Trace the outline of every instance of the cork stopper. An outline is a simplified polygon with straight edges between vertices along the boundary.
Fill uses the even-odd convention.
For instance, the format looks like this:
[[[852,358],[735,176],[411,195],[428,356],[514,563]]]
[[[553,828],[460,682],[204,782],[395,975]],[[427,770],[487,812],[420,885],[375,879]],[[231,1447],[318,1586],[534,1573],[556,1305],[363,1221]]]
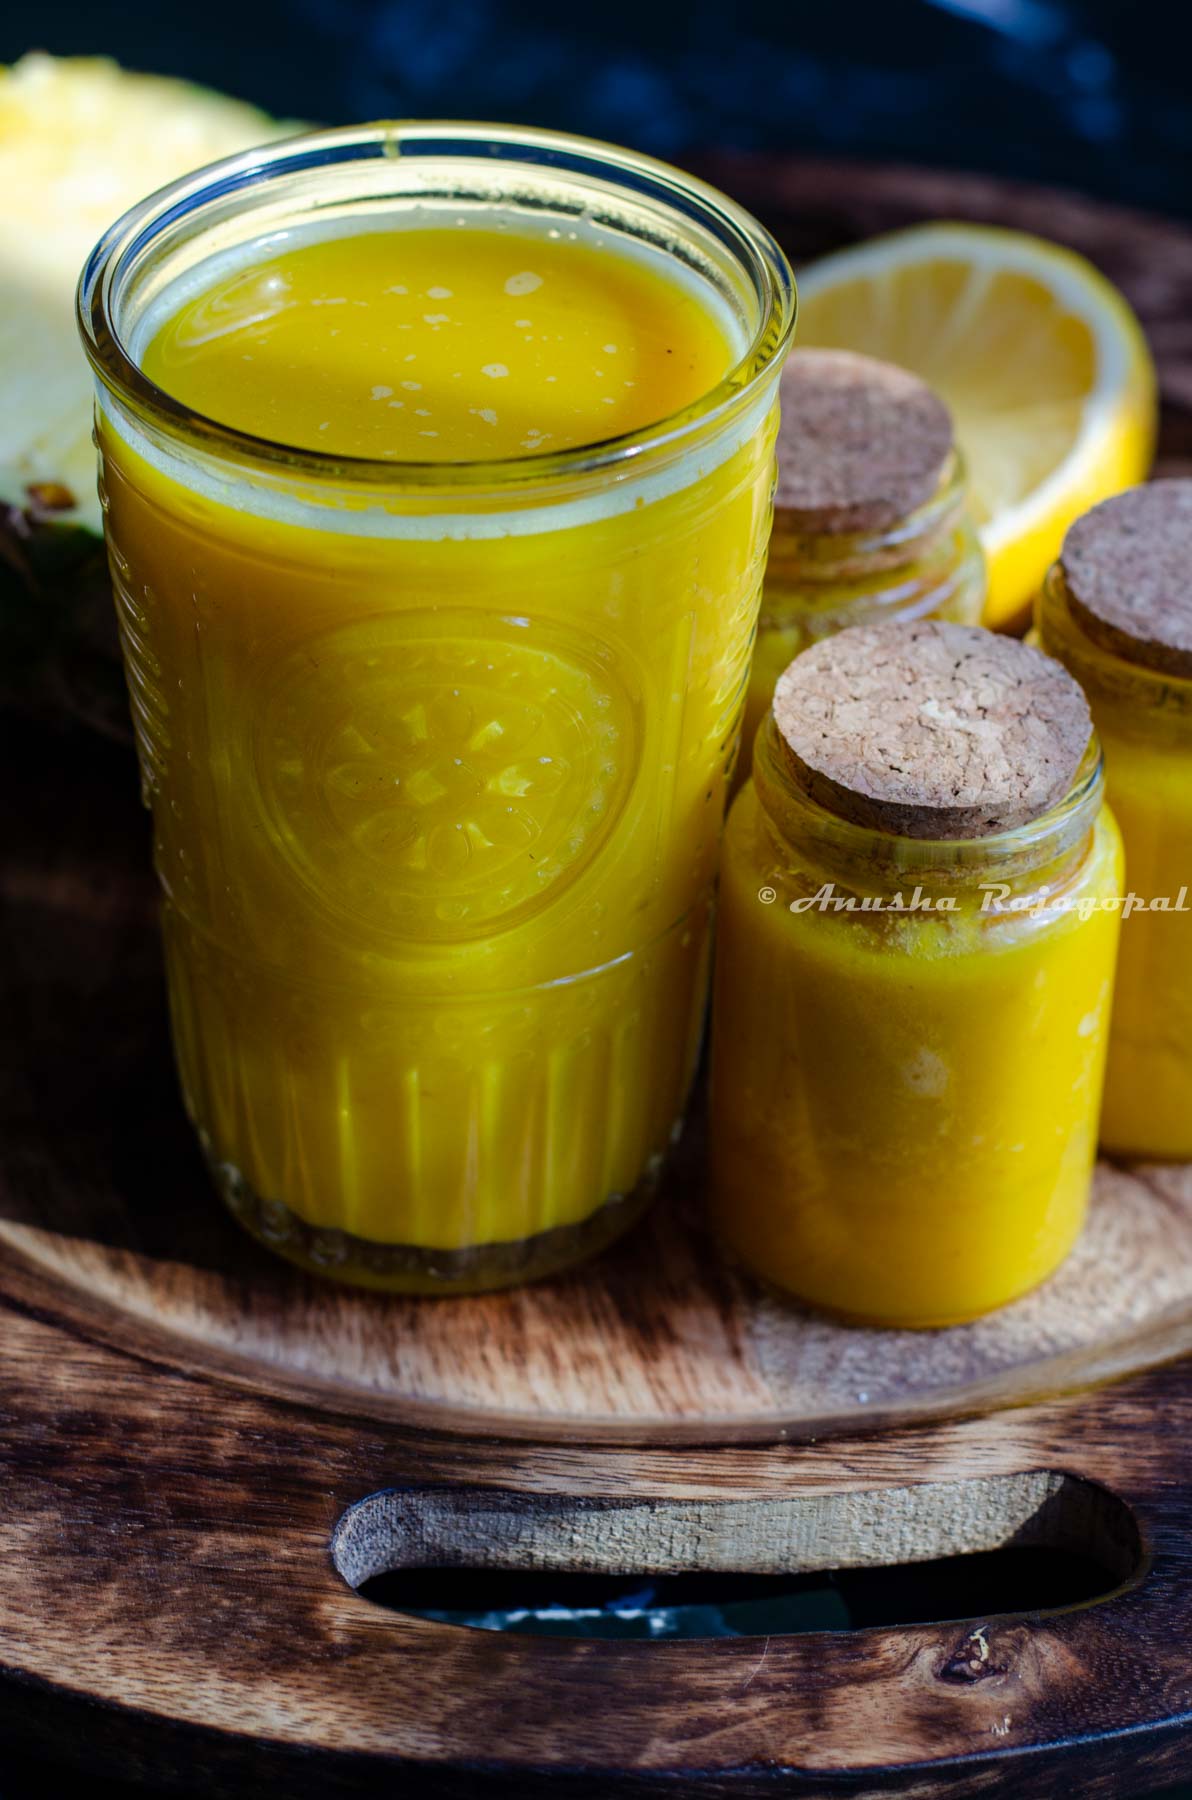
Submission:
[[[929,500],[939,484],[953,447],[953,424],[944,402],[914,374],[866,356],[844,351],[809,349],[792,352],[781,375],[776,506],[792,529],[806,533],[841,534],[888,529]]]
[[[1067,794],[1088,746],[1093,726],[1082,689],[1060,664],[1024,643],[978,628],[927,619],[850,628],[809,648],[787,667],[776,687],[773,715],[804,790],[831,811],[882,832],[923,839],[974,839],[1014,829],[1040,817]]]
[[[1169,479],[1134,488],[1093,508],[1069,528],[1061,553],[1060,564],[1073,610],[1090,637],[1125,660],[1171,674],[1192,677],[1192,480]]]

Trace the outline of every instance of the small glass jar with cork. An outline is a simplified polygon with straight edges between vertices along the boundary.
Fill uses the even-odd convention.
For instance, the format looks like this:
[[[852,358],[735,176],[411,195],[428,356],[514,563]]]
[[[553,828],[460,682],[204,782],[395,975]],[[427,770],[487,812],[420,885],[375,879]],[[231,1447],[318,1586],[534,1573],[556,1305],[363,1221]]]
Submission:
[[[847,626],[932,616],[971,624],[980,622],[986,588],[984,556],[966,508],[966,478],[950,415],[942,400],[919,378],[899,368],[850,351],[794,350],[783,370],[774,520],[743,730],[740,772],[747,775],[757,730],[769,708],[776,680],[788,663],[809,645]]]
[[[1094,508],[1071,527],[1039,601],[1038,630],[1041,646],[1065,664],[1086,692],[1105,751],[1108,792],[1125,844],[1128,885],[1106,1079],[1101,1141],[1111,1153],[1170,1161],[1192,1160],[1192,480],[1163,480],[1127,492]]]
[[[1101,757],[1083,693],[1061,665],[1023,643],[976,628],[928,620],[852,628],[809,649],[784,672],[756,749],[753,776],[733,805],[724,843],[712,1047],[711,1149],[714,1226],[727,1248],[757,1274],[810,1303],[856,1320],[898,1326],[940,1326],[980,1316],[1042,1282],[1066,1256],[1081,1229],[1092,1175],[1119,921],[1121,839],[1103,800]]]

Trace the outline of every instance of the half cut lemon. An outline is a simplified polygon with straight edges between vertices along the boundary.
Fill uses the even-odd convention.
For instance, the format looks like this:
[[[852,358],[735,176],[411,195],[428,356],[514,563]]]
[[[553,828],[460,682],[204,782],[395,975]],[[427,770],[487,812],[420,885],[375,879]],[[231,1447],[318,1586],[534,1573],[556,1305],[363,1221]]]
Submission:
[[[1021,623],[1071,521],[1095,503],[1146,478],[1153,457],[1157,411],[1155,373],[1142,328],[1124,297],[1083,257],[1041,239],[1002,229],[958,223],[910,228],[828,257],[804,269],[799,281],[799,346],[848,348],[903,365],[930,383],[950,407],[969,471],[971,508],[990,566],[986,623],[1009,628]]]

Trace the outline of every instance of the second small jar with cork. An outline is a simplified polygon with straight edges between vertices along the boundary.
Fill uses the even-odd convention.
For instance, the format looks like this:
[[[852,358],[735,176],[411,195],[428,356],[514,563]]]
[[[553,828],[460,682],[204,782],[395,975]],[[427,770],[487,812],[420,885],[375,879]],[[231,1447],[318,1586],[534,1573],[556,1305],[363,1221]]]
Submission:
[[[844,627],[896,618],[937,617],[970,624],[980,623],[986,588],[984,556],[966,506],[966,477],[948,409],[918,376],[870,357],[843,351],[811,349],[792,353],[783,371],[774,520],[744,723],[740,768],[747,775],[757,729],[769,709],[776,679],[796,654]]]
[[[712,1057],[713,1219],[723,1242],[756,1273],[803,1299],[853,1319],[902,1326],[936,1326],[974,1318],[1040,1283],[1066,1256],[1081,1228],[1091,1181],[1119,924],[1120,836],[1104,802],[1100,751],[1081,688],[1058,663],[1022,643],[976,628],[929,620],[850,629],[807,650],[783,674],[755,755],[753,776],[732,807],[723,851]]]

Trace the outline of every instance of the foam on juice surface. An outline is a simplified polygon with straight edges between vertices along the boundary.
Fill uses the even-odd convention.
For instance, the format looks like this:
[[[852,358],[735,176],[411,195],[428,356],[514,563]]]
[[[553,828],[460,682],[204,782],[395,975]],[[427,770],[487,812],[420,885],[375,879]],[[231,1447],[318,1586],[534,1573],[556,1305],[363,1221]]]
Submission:
[[[697,401],[727,375],[749,348],[744,322],[712,281],[663,250],[587,222],[474,221],[465,215],[422,208],[377,221],[323,221],[280,230],[206,259],[165,286],[129,331],[128,351],[155,383],[194,410],[252,435],[342,457],[394,462],[395,489],[295,486],[168,445],[104,392],[97,402],[110,427],[148,465],[205,501],[295,527],[358,537],[466,540],[556,532],[639,508],[698,481],[753,437],[773,400],[769,391],[711,445],[643,470],[624,463],[615,478],[561,496],[510,490],[506,504],[466,486],[426,507],[402,497],[401,466],[519,458],[529,479],[537,457],[613,439],[657,423]]]
[[[201,266],[161,297],[136,334],[142,367],[159,386],[206,417],[276,442],[339,456],[410,462],[463,462],[555,452],[614,439],[679,413],[717,385],[741,354],[740,332],[712,285],[645,245],[628,252],[591,226],[527,231],[494,225],[402,224],[398,228],[270,240]]]

